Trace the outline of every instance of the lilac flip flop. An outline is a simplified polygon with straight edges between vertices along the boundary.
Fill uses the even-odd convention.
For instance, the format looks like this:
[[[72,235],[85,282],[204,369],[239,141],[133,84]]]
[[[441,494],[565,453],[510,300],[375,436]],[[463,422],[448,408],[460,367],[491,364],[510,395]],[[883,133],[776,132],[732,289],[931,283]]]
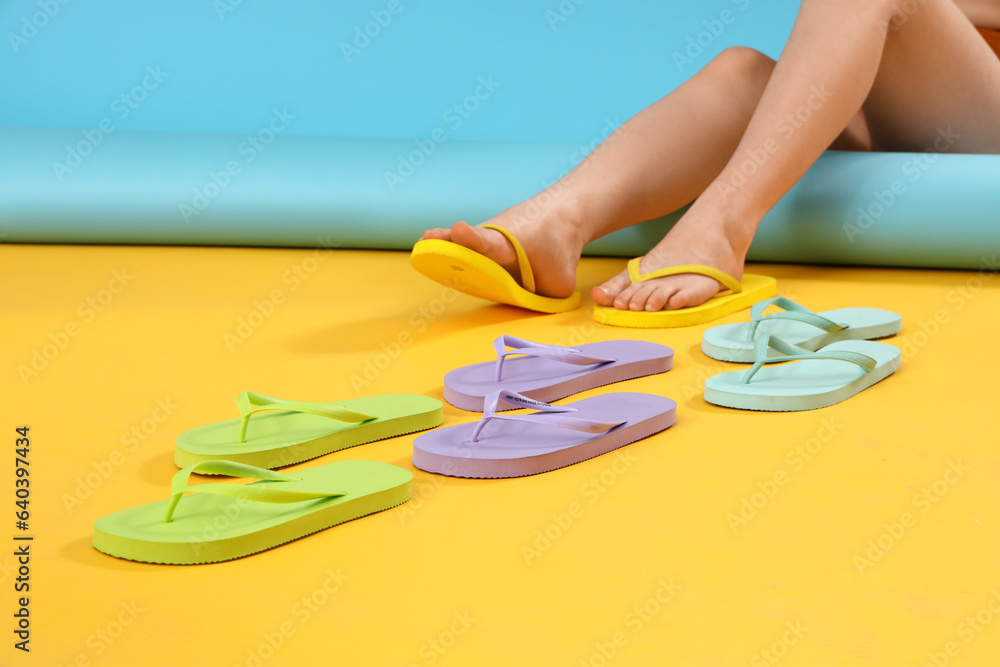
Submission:
[[[669,398],[641,393],[613,393],[587,398],[570,404],[556,406],[534,400],[512,391],[502,389],[487,396],[483,418],[477,422],[457,425],[423,434],[414,440],[413,464],[424,471],[459,477],[484,478],[507,478],[537,474],[568,466],[606,453],[666,429],[676,423],[676,403]],[[501,400],[514,408],[535,407],[539,412],[524,414],[496,414]]]
[[[575,348],[555,346],[530,341],[505,334],[493,342],[498,360],[461,367],[447,373],[444,379],[444,397],[450,404],[465,410],[481,412],[487,395],[504,388],[542,402],[551,402],[579,392],[628,379],[669,371],[672,366],[673,349],[660,344],[634,340],[618,340],[585,344]],[[498,410],[516,409],[507,405]],[[511,359],[506,358],[512,355],[526,355]]]

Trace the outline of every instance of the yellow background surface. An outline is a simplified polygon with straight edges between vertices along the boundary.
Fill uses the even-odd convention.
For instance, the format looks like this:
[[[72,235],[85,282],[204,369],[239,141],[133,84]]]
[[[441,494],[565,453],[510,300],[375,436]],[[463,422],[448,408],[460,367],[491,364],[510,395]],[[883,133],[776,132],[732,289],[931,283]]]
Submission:
[[[902,370],[851,400],[820,411],[772,414],[727,410],[703,402],[701,382],[714,373],[739,368],[706,358],[698,350],[704,326],[670,330],[628,330],[597,325],[585,308],[562,315],[539,315],[479,301],[427,280],[410,269],[406,253],[314,250],[26,246],[0,246],[3,326],[0,467],[0,663],[51,665],[594,665],[993,665],[1000,661],[1000,452],[996,413],[1000,281],[995,273],[754,265],[749,270],[778,277],[780,293],[818,310],[868,304],[902,313],[904,333],[887,341],[904,349]],[[636,391],[667,395],[678,402],[678,423],[663,433],[578,465],[529,478],[484,481],[438,477],[411,468],[412,435],[361,446],[301,465],[356,458],[390,462],[414,470],[411,502],[244,559],[203,566],[160,566],[117,560],[90,547],[93,520],[118,509],[168,497],[174,436],[191,427],[235,416],[234,398],[246,388],[291,400],[330,401],[365,394],[412,392],[441,398],[443,373],[457,366],[491,359],[491,340],[504,333],[558,345],[627,338],[664,342],[675,350],[673,371],[587,392]],[[14,651],[15,426],[31,427],[31,654]],[[585,259],[578,275],[583,292],[625,266],[620,259]],[[445,405],[445,425],[470,421],[473,415]]]

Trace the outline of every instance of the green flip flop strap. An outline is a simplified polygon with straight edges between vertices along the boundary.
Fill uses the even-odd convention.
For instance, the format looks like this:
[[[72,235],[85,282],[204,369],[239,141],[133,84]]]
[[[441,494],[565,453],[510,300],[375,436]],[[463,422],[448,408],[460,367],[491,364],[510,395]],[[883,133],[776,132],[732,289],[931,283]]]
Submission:
[[[853,352],[840,350],[823,352],[814,352],[788,343],[779,338],[772,336],[761,336],[756,339],[755,348],[756,362],[744,374],[741,380],[741,384],[748,384],[756,373],[766,364],[803,360],[822,359],[838,360],[852,363],[864,369],[866,373],[874,369],[878,362],[869,356]],[[781,357],[768,357],[770,347],[782,353]]]
[[[638,257],[628,261],[628,272],[630,279],[633,283],[643,282],[657,278],[682,274],[694,274],[706,276],[714,279],[727,288],[734,294],[742,292],[742,284],[733,277],[723,271],[707,265],[690,264],[667,267],[649,272],[644,274],[640,273],[639,265],[642,258]]]
[[[245,391],[236,399],[242,418],[237,443],[245,443],[247,426],[251,415],[264,411],[284,410],[312,414],[344,422],[358,423],[370,420],[377,417],[350,410],[342,406],[325,403],[318,403],[294,401],[287,401],[250,391]]]
[[[300,482],[301,478],[288,474],[240,463],[222,460],[207,460],[189,466],[176,473],[171,484],[171,497],[162,519],[162,523],[171,523],[173,514],[181,498],[188,493],[205,493],[270,503],[291,503],[346,495],[341,492],[318,492],[282,489],[271,485],[263,485],[205,484],[188,486],[189,477],[194,471],[238,477],[280,482]]]
[[[755,303],[750,312],[751,322],[747,329],[745,341],[753,341],[760,321],[778,319],[799,321],[815,326],[827,332],[833,332],[842,330],[848,327],[832,321],[817,314],[806,307],[785,297],[778,296]],[[784,309],[785,312],[779,312],[764,316],[764,311],[772,305]]]

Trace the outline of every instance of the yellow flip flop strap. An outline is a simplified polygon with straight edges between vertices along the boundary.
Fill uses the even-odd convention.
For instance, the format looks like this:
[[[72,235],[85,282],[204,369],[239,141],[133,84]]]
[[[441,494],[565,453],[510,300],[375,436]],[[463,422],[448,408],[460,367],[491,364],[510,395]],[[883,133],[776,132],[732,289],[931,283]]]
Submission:
[[[521,276],[521,282],[524,289],[534,294],[535,292],[535,284],[532,270],[526,254],[520,243],[513,234],[501,226],[493,224],[484,224],[479,227],[498,231],[511,243],[516,255]]]
[[[734,293],[740,293],[742,289],[742,284],[729,274],[710,266],[693,264],[673,266],[655,270],[645,274],[641,274],[639,269],[640,257],[628,261],[628,272],[631,282],[636,283],[646,281],[662,277],[683,274],[695,274],[707,276],[716,280]]]

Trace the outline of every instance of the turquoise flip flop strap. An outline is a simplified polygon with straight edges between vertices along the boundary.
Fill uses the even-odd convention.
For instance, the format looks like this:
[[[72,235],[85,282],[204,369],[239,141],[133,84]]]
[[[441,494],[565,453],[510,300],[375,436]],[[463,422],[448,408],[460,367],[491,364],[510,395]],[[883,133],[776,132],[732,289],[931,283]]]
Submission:
[[[827,332],[832,332],[844,330],[847,326],[836,323],[815,313],[808,308],[785,297],[778,296],[755,303],[752,307],[750,313],[752,320],[747,329],[746,341],[753,341],[758,327],[761,321],[781,319],[802,322],[815,326]],[[764,315],[764,311],[772,305],[784,309],[784,312],[780,312]]]
[[[477,442],[484,427],[492,420],[518,421],[564,428],[594,434],[603,433],[623,424],[626,420],[615,422],[604,422],[567,416],[563,413],[577,412],[577,409],[566,406],[558,406],[534,400],[510,390],[502,389],[494,392],[485,398],[483,416],[474,429],[469,442]],[[500,401],[519,407],[528,407],[538,409],[538,413],[515,415],[495,413]]]
[[[346,495],[340,492],[315,492],[299,490],[289,490],[269,485],[239,485],[220,483],[188,486],[189,477],[194,472],[199,472],[280,482],[300,482],[301,478],[288,474],[235,462],[220,460],[207,460],[188,466],[174,475],[171,486],[171,497],[162,519],[162,523],[170,523],[173,519],[173,514],[181,498],[188,493],[205,493],[270,503],[291,503]]]
[[[874,369],[878,362],[869,356],[853,352],[840,350],[823,352],[822,350],[815,352],[793,345],[777,337],[765,335],[756,339],[755,348],[756,362],[744,374],[741,380],[741,384],[748,384],[756,373],[766,364],[790,361],[824,359],[839,360],[852,363],[864,369],[866,373]],[[777,350],[783,356],[769,357],[769,348]]]
[[[236,399],[242,418],[237,443],[245,443],[247,427],[251,415],[264,411],[284,410],[311,414],[349,423],[358,423],[370,420],[377,417],[350,410],[341,406],[325,403],[317,403],[293,401],[287,401],[250,391],[245,391]]]
[[[667,267],[642,274],[639,268],[641,257],[637,257],[629,261],[627,267],[630,280],[634,283],[642,282],[662,277],[684,274],[694,274],[706,276],[714,279],[727,288],[734,294],[741,292],[743,288],[741,283],[728,274],[711,266],[692,264]]]

